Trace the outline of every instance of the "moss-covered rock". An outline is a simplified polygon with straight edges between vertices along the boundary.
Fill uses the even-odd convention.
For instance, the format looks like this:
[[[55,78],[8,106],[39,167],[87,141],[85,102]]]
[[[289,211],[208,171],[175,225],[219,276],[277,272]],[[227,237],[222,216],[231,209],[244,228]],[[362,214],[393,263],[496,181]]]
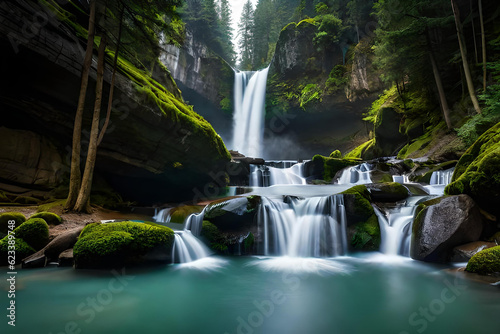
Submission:
[[[78,268],[108,268],[150,261],[171,262],[171,254],[174,238],[174,232],[169,228],[153,223],[147,222],[143,223],[126,221],[106,224],[97,223],[91,224],[85,227],[74,247],[74,252],[75,266]]]
[[[12,239],[10,240],[15,240],[9,244],[9,240],[8,237],[4,237],[0,242],[0,266],[5,266],[11,263],[7,262],[12,258],[9,259],[9,255],[8,251],[13,249],[9,249],[9,245],[14,245],[15,247],[15,264],[21,263],[22,259],[36,252],[36,250],[25,242],[24,240],[19,238]]]
[[[375,146],[375,139],[372,139],[368,141],[355,148],[351,151],[346,154],[344,158],[355,159],[370,159],[375,158],[375,153],[374,155],[373,150]]]
[[[341,193],[345,195],[352,195],[350,196],[344,196],[346,205],[347,212],[353,214],[358,215],[366,219],[370,217],[374,214],[374,210],[370,202],[371,198],[371,195],[366,185],[358,185],[348,189]]]
[[[493,242],[497,242],[495,243],[500,244],[500,232],[495,233],[490,239],[489,237],[489,241]]]
[[[376,202],[395,202],[400,201],[405,199],[409,196],[409,192],[407,188],[399,183],[395,182],[388,182],[386,183],[370,184],[366,186],[370,194],[372,200]]]
[[[185,205],[186,206],[181,206],[173,208],[170,211],[170,222],[173,223],[183,224],[187,218],[189,216],[192,214],[196,214],[201,212],[203,210],[203,206],[199,206],[195,205],[191,206]]]
[[[500,215],[500,123],[498,123],[483,134],[479,138],[465,153],[458,162],[451,182],[445,189],[445,193],[451,195],[462,194],[466,194],[472,197],[478,204],[484,210],[498,216]]]
[[[377,216],[374,213],[368,220],[360,222],[354,225],[352,230],[351,245],[355,250],[371,251],[375,251],[379,250],[380,246],[381,238],[381,233],[379,224]]]
[[[16,238],[21,238],[28,244],[36,250],[40,250],[42,248],[48,243],[49,239],[49,228],[45,220],[38,218],[31,218],[25,222],[15,229],[14,232]]]
[[[21,213],[17,212],[8,212],[0,214],[0,235],[6,235],[9,229],[9,227],[8,222],[13,220],[15,221],[14,228],[18,227],[19,226],[26,221],[26,217]]]
[[[205,220],[202,225],[201,236],[206,239],[211,249],[220,252],[224,252],[228,250],[228,245],[227,241],[221,234],[218,228],[213,224]]]
[[[474,255],[469,261],[466,268],[466,271],[485,275],[487,274],[500,273],[500,246],[490,248],[486,249]]]
[[[13,202],[16,203],[26,205],[37,205],[41,202],[40,200],[33,197],[27,196],[19,196],[15,198]]]
[[[342,153],[338,150],[336,150],[332,152],[329,157],[332,158],[341,159],[342,157]]]
[[[321,166],[323,169],[322,176],[325,181],[330,182],[332,181],[338,172],[347,167],[358,165],[361,161],[359,159],[351,158],[346,158],[342,159],[325,157],[320,155],[315,155],[312,159],[312,163],[316,166],[315,170],[321,170]]]
[[[58,225],[62,223],[62,218],[58,215],[54,213],[50,212],[40,212],[31,216],[30,219],[35,218],[40,218],[44,220],[45,220],[46,223],[50,225]]]

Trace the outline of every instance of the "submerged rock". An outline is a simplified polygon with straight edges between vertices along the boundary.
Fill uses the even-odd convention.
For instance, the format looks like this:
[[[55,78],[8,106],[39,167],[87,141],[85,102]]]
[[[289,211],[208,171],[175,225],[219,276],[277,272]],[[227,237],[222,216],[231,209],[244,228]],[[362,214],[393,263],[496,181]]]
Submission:
[[[431,262],[444,262],[450,259],[453,248],[460,245],[478,240],[481,234],[483,227],[482,219],[478,207],[472,198],[466,195],[443,197],[422,203],[417,209],[417,214],[413,224],[410,254],[413,259]]]

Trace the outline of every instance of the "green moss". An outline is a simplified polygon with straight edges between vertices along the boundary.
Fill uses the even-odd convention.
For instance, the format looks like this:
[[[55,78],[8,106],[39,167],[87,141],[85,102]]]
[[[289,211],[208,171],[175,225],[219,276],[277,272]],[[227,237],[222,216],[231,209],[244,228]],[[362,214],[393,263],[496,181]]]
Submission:
[[[371,186],[370,187],[371,196],[373,201],[389,202],[393,202],[403,200],[409,196],[409,192],[407,188],[399,183],[395,182],[388,182],[384,183],[381,183]]]
[[[466,194],[472,197],[483,210],[500,216],[500,123],[499,123],[480,136],[478,140],[471,146],[461,158],[457,165],[451,182],[445,189],[445,193],[451,195]]]
[[[40,218],[44,220],[45,220],[46,223],[50,225],[58,225],[62,223],[62,218],[58,215],[54,213],[48,212],[40,212],[31,216],[30,219],[35,218]]]
[[[474,255],[469,261],[466,268],[466,271],[474,273],[483,274],[483,275],[496,273],[500,272],[500,246],[496,246],[481,251]]]
[[[491,242],[496,242],[498,246],[499,243],[500,245],[500,232],[496,232],[498,233],[495,233],[492,237],[487,240]]]
[[[369,251],[377,251],[380,247],[381,237],[381,233],[379,223],[376,215],[372,214],[368,220],[364,222],[361,222],[355,225],[355,231],[353,236],[351,240],[351,244],[354,249]]]
[[[244,251],[247,253],[251,252],[252,249],[255,241],[254,235],[250,232],[246,239],[244,241]]]
[[[58,210],[62,210],[66,201],[65,199],[60,199],[62,200],[58,200],[51,202],[39,205],[37,209],[37,212],[50,212]]]
[[[49,228],[47,224],[44,219],[38,218],[31,218],[17,227],[14,231],[16,237],[24,240],[28,244],[35,249],[39,250],[47,244],[49,240]]]
[[[329,157],[331,158],[335,158],[340,159],[342,158],[342,153],[338,150],[336,150],[332,152]]]
[[[8,226],[9,228],[8,222],[14,219],[15,223],[15,228],[19,226],[26,221],[26,220],[25,216],[21,213],[17,212],[8,212],[0,214],[0,232],[1,234],[6,235],[9,229]]]
[[[79,239],[75,245],[74,252],[75,263],[78,268],[89,267],[115,267],[113,266],[138,262],[149,253],[155,250],[160,250],[164,252],[169,252],[172,248],[174,237],[174,232],[169,228],[150,222],[141,223],[128,221],[104,224],[96,223],[86,226],[81,233]],[[110,243],[109,247],[105,246]]]
[[[175,208],[171,209],[170,214],[170,222],[173,223],[183,224],[187,218],[189,216],[192,214],[196,214],[201,212],[204,208],[201,206],[180,206]]]
[[[367,153],[368,152],[374,148],[375,144],[375,139],[372,139],[362,144],[346,154],[344,158],[351,159],[362,159],[366,157]]]
[[[25,258],[37,252],[21,238],[15,238],[15,264],[19,264]],[[8,265],[9,248],[8,237],[4,237],[0,242],[0,266],[4,266]]]
[[[305,110],[309,107],[309,105],[317,102],[321,102],[322,100],[322,91],[319,85],[315,84],[307,84],[302,90],[299,99],[300,107]]]
[[[33,197],[25,196],[19,196],[15,198],[13,202],[16,203],[26,205],[36,205],[40,203],[40,200],[37,199]]]
[[[341,193],[342,194],[355,195],[355,208],[354,206],[355,213],[361,216],[368,217],[372,216],[374,214],[374,210],[370,202],[371,198],[371,194],[370,193],[365,185],[358,185],[348,189]]]
[[[401,149],[397,156],[398,158],[403,160],[409,158],[416,158],[421,157],[427,154],[432,147],[434,147],[441,141],[444,134],[447,130],[443,120],[436,125],[429,126],[426,130],[425,134],[415,139]]]
[[[204,220],[202,224],[201,236],[207,239],[211,249],[216,250],[214,251],[224,252],[228,250],[228,246],[227,241],[222,235],[218,228],[213,224],[208,221]]]
[[[331,181],[339,171],[347,167],[353,166],[359,164],[360,161],[358,159],[346,158],[342,159],[325,157],[320,155],[315,155],[312,159],[313,163],[318,164],[323,164],[323,179],[328,182],[332,182]]]

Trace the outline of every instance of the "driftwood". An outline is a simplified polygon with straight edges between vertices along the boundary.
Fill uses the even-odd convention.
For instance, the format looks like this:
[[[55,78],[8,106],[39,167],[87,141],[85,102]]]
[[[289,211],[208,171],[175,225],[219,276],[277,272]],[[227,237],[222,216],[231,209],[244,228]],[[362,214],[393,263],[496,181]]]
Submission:
[[[83,227],[68,231],[65,233],[58,236],[54,239],[41,250],[29,256],[22,260],[22,268],[33,268],[44,267],[48,261],[58,259],[60,253],[64,251],[73,247],[77,240],[83,228]]]

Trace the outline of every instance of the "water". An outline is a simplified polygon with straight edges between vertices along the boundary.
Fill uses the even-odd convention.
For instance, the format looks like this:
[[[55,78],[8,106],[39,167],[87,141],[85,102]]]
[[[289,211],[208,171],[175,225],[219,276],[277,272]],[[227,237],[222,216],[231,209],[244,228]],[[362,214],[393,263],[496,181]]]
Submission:
[[[305,163],[296,163],[290,166],[287,164],[284,165],[289,167],[281,168],[264,165],[251,165],[250,187],[266,187],[278,185],[303,185],[307,184],[305,174]]]
[[[429,185],[425,187],[431,195],[436,195],[440,196],[444,194],[444,189],[451,181],[455,167],[450,169],[441,171],[436,171],[432,173]]]
[[[235,73],[234,94],[233,134],[233,149],[249,157],[262,157],[262,143],[264,131],[264,118],[265,108],[264,108],[267,78],[269,68],[256,72],[251,72],[243,71]]]
[[[68,329],[79,329],[83,333],[103,334],[112,332],[123,334],[146,333],[164,333],[181,334],[192,333],[223,334],[227,333],[348,334],[366,333],[375,334],[424,332],[430,334],[455,333],[498,334],[499,293],[497,288],[459,280],[442,272],[440,268],[412,261],[393,263],[379,262],[375,256],[367,255],[363,257],[341,257],[333,259],[317,259],[252,257],[200,260],[199,266],[173,265],[144,269],[110,271],[76,270],[69,268],[50,268],[19,271],[17,277],[18,291],[16,295],[17,316],[16,329],[2,323],[2,333],[72,333]],[[2,291],[6,291],[6,281],[1,280]],[[427,319],[421,312],[427,312]],[[6,293],[1,298],[6,301]]]
[[[341,175],[337,183],[340,184],[348,184],[352,185],[365,184],[373,183],[372,182],[370,175],[372,168],[371,164],[364,163],[359,165],[347,168],[343,170]]]
[[[172,257],[174,262],[179,263],[186,263],[198,260],[209,256],[212,252],[201,242],[188,230],[182,231],[176,231],[175,236],[174,245],[172,251]]]
[[[409,256],[412,225],[414,218],[415,211],[419,203],[431,197],[429,196],[415,196],[409,198],[404,205],[398,205],[394,208],[387,210],[387,214],[385,214],[375,206],[373,207],[378,218],[381,231],[381,242],[380,251],[387,255],[392,255]]]

